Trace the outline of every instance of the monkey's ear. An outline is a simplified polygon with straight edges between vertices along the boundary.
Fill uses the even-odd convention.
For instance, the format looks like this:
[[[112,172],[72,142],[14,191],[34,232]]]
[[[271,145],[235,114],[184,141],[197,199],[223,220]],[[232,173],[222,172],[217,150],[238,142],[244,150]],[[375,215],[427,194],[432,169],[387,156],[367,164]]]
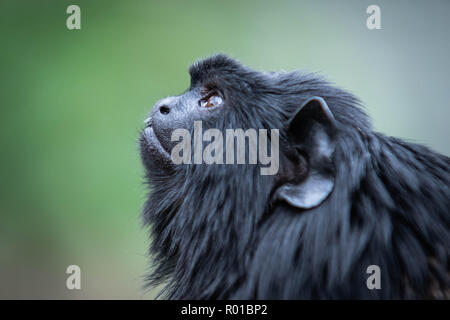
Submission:
[[[292,143],[295,146],[299,163],[306,162],[306,171],[303,164],[300,170],[303,174],[295,173],[294,174],[296,180],[283,184],[276,192],[276,198],[283,200],[295,207],[303,209],[309,209],[320,205],[330,194],[334,187],[335,172],[332,157],[334,150],[334,144],[336,133],[336,123],[334,117],[323,98],[317,97],[312,97],[305,102],[300,109],[291,120],[289,126],[288,133]],[[301,161],[300,157],[302,157],[305,161]]]

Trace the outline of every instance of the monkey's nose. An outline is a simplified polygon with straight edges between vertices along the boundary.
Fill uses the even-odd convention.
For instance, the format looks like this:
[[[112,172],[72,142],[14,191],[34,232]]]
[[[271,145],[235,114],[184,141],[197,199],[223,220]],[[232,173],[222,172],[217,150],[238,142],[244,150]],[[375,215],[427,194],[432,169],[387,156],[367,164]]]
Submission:
[[[170,107],[166,105],[162,105],[159,107],[159,111],[162,115],[166,115],[170,113]]]

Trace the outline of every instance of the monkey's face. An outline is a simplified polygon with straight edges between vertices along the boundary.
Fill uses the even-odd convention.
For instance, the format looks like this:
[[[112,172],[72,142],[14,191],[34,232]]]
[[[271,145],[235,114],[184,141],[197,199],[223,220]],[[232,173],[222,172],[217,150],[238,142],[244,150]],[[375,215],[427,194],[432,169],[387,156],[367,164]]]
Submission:
[[[172,170],[175,165],[171,155],[173,148],[177,145],[177,141],[172,141],[172,135],[177,130],[184,129],[189,133],[189,137],[194,145],[191,133],[193,134],[195,121],[201,121],[207,124],[213,125],[214,119],[224,112],[221,110],[225,104],[225,96],[216,88],[202,86],[193,88],[181,95],[165,98],[157,102],[153,108],[151,114],[145,121],[146,125],[141,136],[141,151],[144,163],[150,170],[155,168],[155,166],[162,170]]]

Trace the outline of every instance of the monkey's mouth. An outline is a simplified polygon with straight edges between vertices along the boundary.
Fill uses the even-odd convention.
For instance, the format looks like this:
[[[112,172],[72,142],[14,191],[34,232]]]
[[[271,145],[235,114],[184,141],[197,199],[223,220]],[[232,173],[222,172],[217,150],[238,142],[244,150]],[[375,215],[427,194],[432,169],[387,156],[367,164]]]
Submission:
[[[145,163],[151,162],[152,163],[164,165],[165,167],[170,166],[174,166],[169,152],[164,148],[154,130],[151,126],[147,126],[143,131],[140,139],[141,155]]]

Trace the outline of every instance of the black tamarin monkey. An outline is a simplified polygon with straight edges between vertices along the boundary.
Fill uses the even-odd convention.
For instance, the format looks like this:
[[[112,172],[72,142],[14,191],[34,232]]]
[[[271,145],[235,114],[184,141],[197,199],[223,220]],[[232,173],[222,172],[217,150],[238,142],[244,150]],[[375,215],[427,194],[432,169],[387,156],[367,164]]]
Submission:
[[[450,242],[450,159],[425,147],[382,135],[372,130],[370,121],[354,96],[331,85],[315,75],[299,73],[256,72],[223,55],[217,55],[197,62],[190,67],[191,82],[189,90],[181,95],[163,99],[155,105],[140,139],[141,153],[151,191],[143,213],[145,224],[151,227],[152,242],[150,251],[156,268],[148,277],[149,284],[167,282],[162,294],[171,299],[256,299],[427,298],[450,298],[449,270]],[[194,120],[201,120],[205,128],[279,129],[279,171],[274,175],[260,175],[260,164],[230,165],[183,164],[175,165],[171,159],[171,132],[179,127],[192,131]],[[380,266],[381,288],[369,289],[367,268],[372,265]]]

